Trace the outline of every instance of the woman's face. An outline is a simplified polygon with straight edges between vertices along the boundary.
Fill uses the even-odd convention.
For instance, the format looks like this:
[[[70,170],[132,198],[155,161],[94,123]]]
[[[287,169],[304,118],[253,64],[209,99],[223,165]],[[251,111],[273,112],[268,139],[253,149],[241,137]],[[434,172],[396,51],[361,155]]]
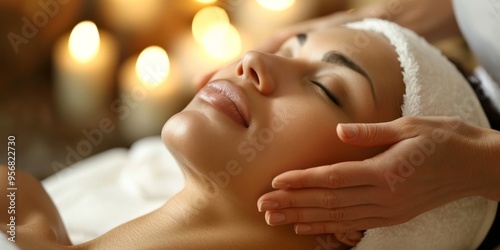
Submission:
[[[164,142],[182,165],[193,167],[210,178],[229,184],[254,185],[257,180],[269,187],[273,177],[288,170],[311,167],[343,161],[365,159],[380,152],[383,148],[362,148],[349,146],[341,142],[336,133],[337,123],[378,122],[393,120],[401,116],[401,108],[404,86],[397,56],[390,44],[382,35],[339,27],[334,29],[313,32],[290,38],[276,54],[246,52],[240,60],[219,70],[183,111],[175,115],[165,124],[162,134]]]

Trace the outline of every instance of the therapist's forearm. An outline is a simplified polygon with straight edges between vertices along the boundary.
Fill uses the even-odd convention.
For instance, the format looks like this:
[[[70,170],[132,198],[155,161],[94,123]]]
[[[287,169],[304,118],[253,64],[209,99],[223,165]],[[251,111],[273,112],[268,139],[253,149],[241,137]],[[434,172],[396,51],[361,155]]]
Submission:
[[[452,7],[452,0],[429,0],[407,1],[396,1],[387,0],[383,1],[377,1],[373,4],[369,4],[357,10],[357,13],[365,17],[374,17],[388,20],[396,23],[404,27],[411,29],[431,42],[436,42],[443,39],[460,35],[461,34],[455,18],[454,11]]]

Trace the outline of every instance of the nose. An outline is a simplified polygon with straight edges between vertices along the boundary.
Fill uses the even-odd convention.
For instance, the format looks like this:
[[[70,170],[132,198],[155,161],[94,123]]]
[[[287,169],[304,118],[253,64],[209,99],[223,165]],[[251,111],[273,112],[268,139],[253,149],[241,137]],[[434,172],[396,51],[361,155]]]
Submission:
[[[270,95],[274,93],[276,87],[275,80],[273,76],[272,72],[269,71],[273,63],[270,55],[263,53],[254,51],[250,51],[245,53],[238,64],[236,69],[237,71],[237,75],[252,83],[263,95]]]

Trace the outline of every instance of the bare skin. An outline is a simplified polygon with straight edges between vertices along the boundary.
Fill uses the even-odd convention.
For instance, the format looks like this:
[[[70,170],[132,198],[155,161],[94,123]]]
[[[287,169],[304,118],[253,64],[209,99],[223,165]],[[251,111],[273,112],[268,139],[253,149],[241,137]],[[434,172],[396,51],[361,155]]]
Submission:
[[[339,123],[352,122],[380,122],[393,120],[399,117],[404,89],[401,72],[395,51],[384,37],[376,33],[366,32],[371,41],[361,53],[353,53],[349,46],[360,31],[343,28],[313,32],[289,40],[276,55],[248,51],[237,63],[229,65],[216,73],[209,88],[222,81],[225,87],[240,90],[250,117],[245,124],[209,102],[224,101],[227,97],[210,94],[210,89],[203,89],[184,110],[173,117],[165,124],[162,134],[164,142],[183,170],[186,181],[185,188],[157,210],[120,226],[89,242],[72,247],[66,239],[54,206],[38,212],[34,209],[50,201],[39,184],[32,192],[41,198],[24,205],[27,210],[18,216],[41,215],[43,223],[27,222],[28,227],[43,226],[58,237],[43,234],[25,238],[20,234],[18,245],[26,249],[43,244],[50,247],[84,249],[105,248],[202,249],[296,249],[313,248],[326,243],[332,249],[346,249],[356,244],[362,235],[349,230],[335,235],[317,235],[298,236],[292,227],[286,226],[269,227],[262,219],[273,220],[280,219],[273,215],[260,213],[255,208],[258,197],[273,190],[270,183],[277,174],[290,170],[296,170],[334,162],[366,159],[384,151],[386,147],[361,148],[347,145],[339,139],[329,139],[336,133],[330,129]],[[380,57],[384,57],[384,64],[379,63]],[[335,95],[334,101],[329,95]]]
[[[0,213],[0,227],[4,233],[11,229],[5,225],[11,222],[11,216],[15,216],[16,232],[16,238],[13,238],[21,249],[33,249],[38,246],[39,247],[53,248],[57,246],[69,245],[71,244],[62,221],[56,208],[50,198],[41,185],[40,182],[31,176],[21,171],[15,171],[15,182],[18,189],[14,191],[15,193],[15,207],[11,210],[16,212],[9,214],[7,209],[10,205],[10,198],[6,198],[12,191],[7,190],[8,186],[6,181],[2,181],[0,205],[2,209]],[[7,166],[0,166],[0,178],[7,181],[7,175],[9,171]]]

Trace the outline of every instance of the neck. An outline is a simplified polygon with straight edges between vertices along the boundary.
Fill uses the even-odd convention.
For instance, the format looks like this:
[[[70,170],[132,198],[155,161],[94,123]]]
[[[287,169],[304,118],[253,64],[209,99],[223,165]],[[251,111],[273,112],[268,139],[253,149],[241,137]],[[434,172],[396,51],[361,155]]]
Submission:
[[[314,247],[319,244],[317,236],[305,236],[295,235],[292,226],[271,227],[265,223],[264,214],[257,211],[256,205],[249,207],[244,207],[243,203],[234,199],[223,191],[219,193],[210,193],[204,185],[187,185],[186,188],[161,208],[161,212],[165,218],[164,230],[162,234],[169,236],[163,246],[173,249],[270,249],[304,249],[309,246]]]
[[[128,229],[115,230],[115,238],[126,236],[134,243],[122,241],[125,246],[132,244],[146,244],[152,248],[171,249],[310,249],[315,249],[318,245],[322,249],[343,249],[333,236],[329,235],[323,236],[310,236],[296,235],[291,225],[272,227],[265,223],[264,214],[257,211],[256,202],[258,198],[242,194],[240,197],[229,186],[217,188],[208,178],[186,173],[186,187],[159,209],[130,223]],[[129,237],[138,234],[140,238]],[[147,231],[150,237],[145,237]],[[117,247],[116,243],[113,247]]]

